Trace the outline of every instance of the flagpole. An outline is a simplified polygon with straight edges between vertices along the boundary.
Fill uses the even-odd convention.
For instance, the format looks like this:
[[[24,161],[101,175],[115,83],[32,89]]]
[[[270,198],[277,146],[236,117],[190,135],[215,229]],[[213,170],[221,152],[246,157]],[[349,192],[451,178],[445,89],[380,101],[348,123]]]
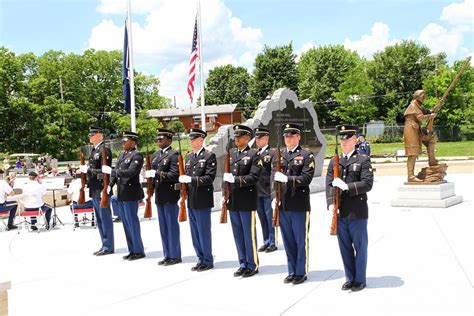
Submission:
[[[201,101],[201,116],[202,130],[206,132],[206,124],[205,107],[204,84],[203,63],[202,39],[202,33],[201,14],[200,1],[198,0],[198,33],[199,41],[198,39],[199,51],[199,61],[200,79]]]
[[[132,29],[131,16],[131,2],[132,1],[128,0],[127,21],[129,48],[128,57],[129,55],[129,73],[130,93],[130,97],[131,105],[130,103],[131,110],[130,115],[131,113],[131,131],[136,133],[136,127],[135,106],[135,102],[134,79],[133,55]]]

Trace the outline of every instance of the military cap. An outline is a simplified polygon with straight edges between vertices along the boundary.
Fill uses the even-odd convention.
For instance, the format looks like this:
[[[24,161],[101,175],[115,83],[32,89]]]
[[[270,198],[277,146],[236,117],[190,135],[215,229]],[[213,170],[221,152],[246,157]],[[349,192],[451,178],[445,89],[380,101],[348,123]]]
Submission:
[[[282,128],[283,134],[283,136],[288,136],[297,134],[301,134],[302,127],[298,124],[292,123],[285,123],[287,124],[283,124]]]
[[[200,129],[196,128],[193,128],[189,129],[189,138],[191,139],[195,139],[200,137],[205,138],[207,136],[207,132],[204,131]]]
[[[252,136],[252,132],[253,132],[251,128],[245,125],[239,124],[236,125],[235,124],[233,128],[234,132],[234,136],[239,137],[239,136],[248,135]]]
[[[340,139],[348,139],[357,134],[358,131],[358,127],[353,125],[340,125],[336,127]]]
[[[265,136],[269,136],[271,131],[265,128],[259,127],[254,129],[254,133],[256,138],[260,138]]]
[[[30,171],[32,172],[29,172],[29,176],[31,177],[35,177],[39,175],[34,171]]]
[[[97,133],[102,133],[103,135],[104,131],[103,128],[95,126],[90,126],[89,129],[89,134],[87,135],[92,136]]]
[[[122,142],[130,140],[132,140],[136,142],[138,141],[138,134],[134,132],[128,131],[124,131],[123,134]]]
[[[172,139],[172,138],[175,133],[172,131],[168,129],[162,128],[158,128],[157,131],[157,135],[155,139],[156,140],[160,140],[166,138]]]

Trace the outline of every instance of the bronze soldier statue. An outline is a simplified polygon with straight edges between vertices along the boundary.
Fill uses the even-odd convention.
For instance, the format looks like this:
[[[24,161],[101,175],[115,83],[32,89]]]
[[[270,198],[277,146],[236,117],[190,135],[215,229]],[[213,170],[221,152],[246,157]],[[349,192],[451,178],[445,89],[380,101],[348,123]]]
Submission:
[[[416,90],[413,95],[413,99],[407,108],[404,114],[405,120],[404,134],[405,152],[408,157],[407,164],[408,182],[423,182],[423,180],[417,178],[414,174],[415,163],[417,158],[421,153],[421,144],[423,143],[427,148],[429,161],[429,165],[432,166],[439,164],[435,157],[435,146],[437,141],[437,137],[435,133],[429,134],[423,134],[421,126],[422,122],[436,116],[436,113],[432,113],[429,109],[424,108],[422,104],[426,97],[426,92],[423,90]]]

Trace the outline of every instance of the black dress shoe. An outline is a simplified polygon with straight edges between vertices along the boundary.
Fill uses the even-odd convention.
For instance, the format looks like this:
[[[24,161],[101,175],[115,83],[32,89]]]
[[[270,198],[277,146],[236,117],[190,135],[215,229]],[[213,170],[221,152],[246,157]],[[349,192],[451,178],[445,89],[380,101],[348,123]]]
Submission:
[[[270,245],[265,251],[266,253],[270,253],[276,251],[278,248],[274,245]]]
[[[199,272],[201,272],[209,270],[213,268],[213,265],[211,265],[201,264],[197,270]]]
[[[243,275],[246,269],[241,267],[236,271],[234,272],[233,276],[235,277],[239,277]]]
[[[8,225],[7,228],[8,231],[11,230],[17,229],[19,227],[16,225]]]
[[[112,254],[115,252],[111,251],[102,250],[100,251],[95,255],[98,256],[102,256]]]
[[[163,265],[169,260],[171,260],[169,258],[165,258],[157,263],[159,264],[157,265]]]
[[[114,222],[122,222],[122,220],[121,219],[117,217],[118,218],[114,218],[113,221]]]
[[[166,266],[168,266],[177,264],[182,262],[182,259],[168,259],[168,261],[163,264]]]
[[[284,282],[285,284],[292,283],[294,279],[295,276],[293,275],[288,275],[284,280]]]
[[[33,225],[32,227],[31,225],[31,229],[32,231],[36,231],[39,229],[37,227]]]
[[[202,264],[203,263],[198,263],[190,269],[192,270],[190,271],[197,271]]]
[[[243,274],[242,277],[247,278],[245,277],[250,277],[258,273],[258,268],[253,270],[249,269],[246,269]]]
[[[132,255],[132,253],[129,253],[129,254],[122,257],[124,260],[128,260]]]
[[[102,251],[102,249],[99,249],[100,250],[93,252],[93,255],[96,256],[98,256],[96,255]]]
[[[342,291],[349,290],[353,287],[353,283],[351,282],[346,282],[342,285],[341,289],[344,290]]]
[[[145,257],[146,256],[145,253],[139,253],[137,254],[133,254],[127,259],[130,261],[132,261],[140,259]]]
[[[263,252],[270,246],[268,245],[262,245],[258,250],[258,252]]]
[[[301,276],[294,276],[293,282],[292,283],[296,285],[296,284],[300,284],[306,281],[307,280],[307,276],[305,275]]]
[[[351,291],[355,292],[363,290],[366,286],[366,284],[365,283],[355,282],[354,282],[352,287],[351,290]]]

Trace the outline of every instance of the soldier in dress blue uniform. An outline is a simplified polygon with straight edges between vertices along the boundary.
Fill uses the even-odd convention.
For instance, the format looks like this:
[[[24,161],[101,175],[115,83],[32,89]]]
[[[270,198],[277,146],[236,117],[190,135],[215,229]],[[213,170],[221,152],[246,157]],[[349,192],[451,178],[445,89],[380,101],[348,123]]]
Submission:
[[[187,201],[189,220],[193,245],[198,259],[197,264],[190,270],[201,272],[214,268],[212,250],[211,221],[211,210],[214,205],[213,192],[214,194],[213,184],[216,174],[217,164],[215,154],[209,151],[204,148],[204,143],[207,133],[200,129],[192,127],[189,131],[189,135],[192,151],[186,155],[185,162],[185,175],[179,176],[179,183],[187,183],[187,192],[188,196]]]
[[[282,128],[286,148],[281,151],[281,162],[282,172],[275,172],[275,181],[283,183],[283,190],[280,211],[280,229],[282,233],[288,264],[288,276],[284,279],[284,283],[300,284],[307,280],[309,257],[309,239],[310,213],[311,209],[310,202],[310,190],[309,186],[314,175],[314,157],[310,150],[304,149],[300,146],[302,128],[299,124],[289,123],[283,125]]]
[[[326,183],[326,194],[328,209],[332,212],[336,187],[340,189],[340,202],[337,233],[339,246],[344,266],[346,281],[342,286],[342,290],[361,291],[366,285],[366,275],[367,257],[368,237],[367,228],[368,216],[367,193],[371,190],[373,183],[373,172],[369,156],[357,153],[355,149],[357,128],[356,126],[346,125],[342,125],[337,128],[341,142],[342,154],[339,161],[340,178],[334,178],[334,161],[331,160],[327,170]]]
[[[356,149],[359,154],[363,154],[369,156],[370,156],[371,151],[370,147],[370,143],[365,139],[365,135],[363,134],[358,134]]]
[[[272,224],[273,212],[271,202],[272,202],[271,185],[271,181],[270,181],[272,170],[272,165],[275,154],[275,149],[270,148],[268,144],[269,142],[270,131],[265,128],[255,128],[254,131],[255,137],[255,141],[257,148],[257,155],[260,157],[262,166],[262,171],[257,184],[258,196],[257,213],[261,224],[264,243],[258,250],[260,252],[265,252],[269,253],[277,250],[275,238],[275,229]]]
[[[127,131],[123,133],[122,146],[124,150],[119,157],[117,161],[116,166],[112,173],[109,190],[111,191],[113,186],[117,185],[116,205],[121,216],[126,237],[129,254],[123,257],[124,260],[134,261],[145,257],[144,248],[141,236],[138,214],[139,203],[144,197],[144,193],[140,181],[140,174],[144,161],[143,155],[137,151],[136,147],[138,142],[138,134],[133,132]]]
[[[103,141],[104,133],[102,128],[94,126],[90,126],[89,131],[89,139],[92,146],[88,161],[88,167],[84,165],[79,166],[79,171],[87,174],[87,183],[89,190],[89,195],[92,200],[93,207],[95,211],[95,216],[101,239],[102,245],[100,249],[92,254],[100,256],[114,253],[114,239],[112,218],[109,199],[106,208],[101,208],[101,193],[103,189],[103,179],[104,173],[111,174],[112,154],[111,149],[105,146],[107,161],[107,166],[102,164],[102,152],[105,145]]]
[[[262,163],[255,149],[251,149],[248,145],[252,135],[252,129],[244,125],[234,125],[233,129],[234,133],[235,143],[237,147],[230,150],[230,155],[231,173],[223,173],[223,181],[231,183],[230,197],[227,203],[229,211],[233,233],[238,255],[240,267],[234,274],[235,277],[250,277],[258,273],[259,264],[257,251],[255,217],[257,206],[258,191],[256,187],[261,171],[261,167]]]
[[[158,212],[158,218],[164,258],[157,265],[173,265],[182,262],[180,240],[180,229],[178,219],[179,208],[177,203],[180,196],[180,191],[176,189],[176,184],[179,183],[178,158],[179,152],[171,148],[172,139],[174,132],[170,130],[158,127],[156,140],[160,149],[152,155],[151,170],[146,171],[146,177],[154,177],[155,202]]]

